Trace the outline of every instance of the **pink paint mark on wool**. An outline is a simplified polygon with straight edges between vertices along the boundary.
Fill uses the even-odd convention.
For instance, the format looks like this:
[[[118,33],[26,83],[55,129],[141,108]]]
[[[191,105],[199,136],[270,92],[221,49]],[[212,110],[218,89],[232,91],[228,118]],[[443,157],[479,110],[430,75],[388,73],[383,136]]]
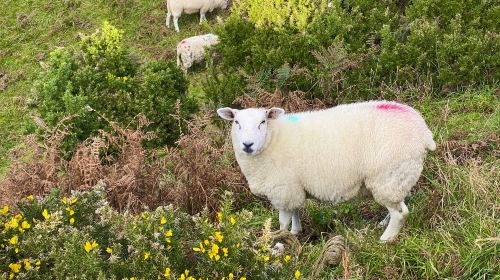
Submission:
[[[394,103],[383,103],[376,106],[376,108],[380,110],[393,110],[405,112],[408,111],[406,107],[406,106],[401,105]]]
[[[183,41],[182,39],[181,44],[187,44],[187,43],[184,39]]]

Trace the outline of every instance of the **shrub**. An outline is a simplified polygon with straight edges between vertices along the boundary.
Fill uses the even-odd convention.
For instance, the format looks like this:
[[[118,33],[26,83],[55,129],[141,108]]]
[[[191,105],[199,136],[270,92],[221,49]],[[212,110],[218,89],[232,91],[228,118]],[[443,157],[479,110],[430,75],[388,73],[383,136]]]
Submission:
[[[93,34],[82,38],[76,51],[65,49],[57,49],[51,53],[47,68],[41,75],[36,84],[35,89],[40,102],[38,109],[45,122],[52,126],[58,123],[64,116],[71,115],[71,134],[65,141],[65,150],[71,150],[77,143],[97,134],[99,129],[109,129],[108,123],[98,116],[100,114],[123,125],[133,124],[135,115],[142,113],[152,121],[150,129],[157,133],[157,139],[149,145],[157,147],[176,140],[182,126],[170,115],[178,111],[184,118],[197,109],[193,99],[186,96],[187,82],[182,72],[172,62],[155,61],[142,65],[137,62],[122,44],[122,32],[105,22],[100,30]],[[175,106],[178,99],[180,106]]]
[[[270,222],[266,223],[262,237],[258,237],[254,234],[256,222],[250,212],[246,211],[231,213],[231,194],[224,195],[223,207],[214,220],[210,218],[205,210],[201,215],[191,217],[170,206],[160,207],[153,211],[144,212],[137,216],[119,213],[110,208],[105,199],[105,190],[101,187],[97,187],[87,192],[73,192],[70,197],[63,196],[55,189],[45,198],[30,196],[18,204],[19,213],[7,207],[0,209],[0,221],[3,226],[0,232],[0,276],[4,279],[8,278],[25,279],[74,278],[83,279],[195,279],[222,279],[286,279],[291,279],[297,270],[303,267],[298,261],[298,257],[273,256],[270,249],[271,241],[269,234]]]
[[[277,75],[277,71],[286,64],[307,70],[310,75],[297,75],[291,91],[300,90],[308,93],[311,97],[338,96],[351,100],[380,98],[387,86],[410,88],[422,86],[431,88],[431,94],[443,96],[456,89],[466,86],[497,85],[499,78],[498,69],[498,38],[493,14],[496,9],[491,1],[478,2],[449,0],[445,1],[423,0],[406,2],[357,0],[345,1],[333,1],[326,8],[323,1],[304,1],[302,5],[287,5],[281,0],[264,1],[256,0],[244,0],[233,8],[233,13],[224,24],[216,28],[221,40],[218,50],[222,57],[220,73],[238,73],[242,76],[262,76]],[[341,45],[338,55],[346,58],[348,63],[330,67],[315,54],[322,52],[327,55],[328,48],[336,48]],[[325,84],[325,77],[330,77],[332,72],[336,72],[336,82]],[[213,74],[212,84],[221,84],[227,81]],[[276,84],[272,84],[266,90],[273,90],[280,87]],[[255,11],[265,9],[260,14]]]

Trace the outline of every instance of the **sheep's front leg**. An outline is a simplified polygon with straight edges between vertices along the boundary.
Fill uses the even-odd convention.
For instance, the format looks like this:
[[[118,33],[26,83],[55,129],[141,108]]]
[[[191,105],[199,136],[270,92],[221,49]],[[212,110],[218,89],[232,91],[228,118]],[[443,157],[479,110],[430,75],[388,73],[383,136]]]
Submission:
[[[292,211],[283,210],[279,210],[279,216],[280,230],[283,230],[288,231],[288,228],[292,219]]]
[[[291,233],[293,234],[297,234],[301,232],[302,230],[302,228],[300,220],[299,212],[296,208],[296,210],[293,210],[292,215],[292,224]]]
[[[170,24],[170,20],[172,15],[170,11],[167,12],[166,21],[166,25],[167,29],[169,28]]]
[[[206,14],[200,11],[200,20],[199,24],[201,25],[205,19],[206,22]]]

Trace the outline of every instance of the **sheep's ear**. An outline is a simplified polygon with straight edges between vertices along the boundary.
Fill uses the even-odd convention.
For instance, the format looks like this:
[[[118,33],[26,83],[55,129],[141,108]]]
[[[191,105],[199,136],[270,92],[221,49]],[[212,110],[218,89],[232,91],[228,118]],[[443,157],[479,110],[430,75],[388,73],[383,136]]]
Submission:
[[[227,107],[224,107],[226,108],[221,108],[217,110],[218,115],[223,119],[231,121],[234,120],[235,116],[235,115],[237,111],[238,110]]]
[[[267,118],[270,119],[277,119],[277,118],[285,113],[285,110],[281,108],[274,107],[268,110],[267,111]]]

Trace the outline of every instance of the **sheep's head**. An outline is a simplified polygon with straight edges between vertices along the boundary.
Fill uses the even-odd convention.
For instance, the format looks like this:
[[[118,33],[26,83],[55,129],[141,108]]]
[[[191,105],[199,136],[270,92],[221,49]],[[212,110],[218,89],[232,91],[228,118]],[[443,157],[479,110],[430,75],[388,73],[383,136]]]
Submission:
[[[284,109],[278,108],[265,109],[263,108],[254,108],[239,110],[225,107],[218,109],[217,112],[220,117],[226,120],[232,121],[232,139],[235,152],[250,155],[254,155],[261,152],[265,145],[268,128],[268,121],[277,118],[284,113]]]

